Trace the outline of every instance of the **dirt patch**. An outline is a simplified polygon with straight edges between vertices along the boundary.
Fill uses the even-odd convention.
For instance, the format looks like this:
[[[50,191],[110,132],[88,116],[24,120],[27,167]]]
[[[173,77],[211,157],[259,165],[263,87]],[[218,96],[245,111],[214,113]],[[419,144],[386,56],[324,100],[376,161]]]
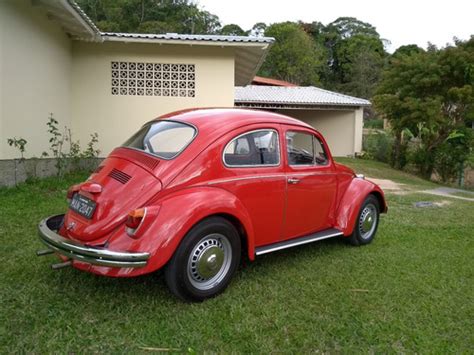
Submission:
[[[451,201],[445,200],[441,200],[443,201],[433,202],[433,204],[439,207],[442,207],[450,205],[453,202]]]
[[[401,192],[404,190],[403,185],[405,184],[400,184],[388,179],[379,179],[369,178],[370,177],[366,178],[371,181],[380,186],[381,189],[385,191],[396,192]]]

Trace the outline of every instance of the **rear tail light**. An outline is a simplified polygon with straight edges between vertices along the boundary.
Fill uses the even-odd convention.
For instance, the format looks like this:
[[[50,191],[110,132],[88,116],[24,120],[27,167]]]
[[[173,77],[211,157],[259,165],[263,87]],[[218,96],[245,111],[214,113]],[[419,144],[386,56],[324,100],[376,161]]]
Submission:
[[[80,186],[80,190],[88,192],[92,194],[98,194],[102,192],[102,186],[96,183],[88,182],[85,183]]]
[[[142,208],[140,209],[134,210],[129,213],[127,217],[127,219],[125,223],[126,227],[126,231],[127,233],[130,237],[134,237],[136,231],[139,227],[143,221],[144,218],[146,214],[146,208]]]

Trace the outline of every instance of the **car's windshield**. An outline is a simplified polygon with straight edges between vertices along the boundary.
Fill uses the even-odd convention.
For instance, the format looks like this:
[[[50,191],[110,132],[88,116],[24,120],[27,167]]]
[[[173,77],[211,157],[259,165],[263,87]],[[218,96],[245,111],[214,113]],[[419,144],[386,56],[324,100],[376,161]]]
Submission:
[[[175,157],[186,148],[196,135],[196,129],[190,125],[174,121],[158,121],[144,125],[138,132],[125,142],[122,146],[142,150],[146,152],[157,156],[164,159],[171,159]]]

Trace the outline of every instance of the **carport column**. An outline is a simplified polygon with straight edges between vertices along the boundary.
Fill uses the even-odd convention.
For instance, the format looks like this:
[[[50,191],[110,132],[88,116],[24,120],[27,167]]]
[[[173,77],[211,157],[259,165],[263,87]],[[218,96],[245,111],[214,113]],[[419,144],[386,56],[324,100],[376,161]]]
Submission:
[[[354,154],[360,153],[362,151],[363,129],[363,109],[364,108],[360,107],[355,110],[354,129]]]

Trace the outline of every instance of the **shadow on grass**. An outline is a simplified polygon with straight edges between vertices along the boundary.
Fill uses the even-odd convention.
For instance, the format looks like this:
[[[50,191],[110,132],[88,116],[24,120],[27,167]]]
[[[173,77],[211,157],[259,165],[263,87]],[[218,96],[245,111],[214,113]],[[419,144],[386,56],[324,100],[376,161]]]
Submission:
[[[108,302],[111,295],[118,298],[125,299],[132,298],[139,303],[152,298],[163,301],[175,303],[177,301],[168,290],[164,278],[164,269],[152,273],[132,278],[114,278],[97,275],[71,268],[52,271],[48,268],[43,271],[41,279],[46,284],[48,289],[60,289],[61,294],[66,294],[72,297],[79,294],[87,294],[87,298],[93,298],[99,301]],[[350,246],[341,237],[329,239],[293,248],[282,250],[257,257],[254,262],[242,261],[233,281],[234,284],[245,284],[245,282],[263,280],[267,275],[291,265],[296,267],[306,259],[331,254],[335,257],[340,257],[344,255],[343,250]],[[51,263],[57,262],[57,259],[50,258]]]

